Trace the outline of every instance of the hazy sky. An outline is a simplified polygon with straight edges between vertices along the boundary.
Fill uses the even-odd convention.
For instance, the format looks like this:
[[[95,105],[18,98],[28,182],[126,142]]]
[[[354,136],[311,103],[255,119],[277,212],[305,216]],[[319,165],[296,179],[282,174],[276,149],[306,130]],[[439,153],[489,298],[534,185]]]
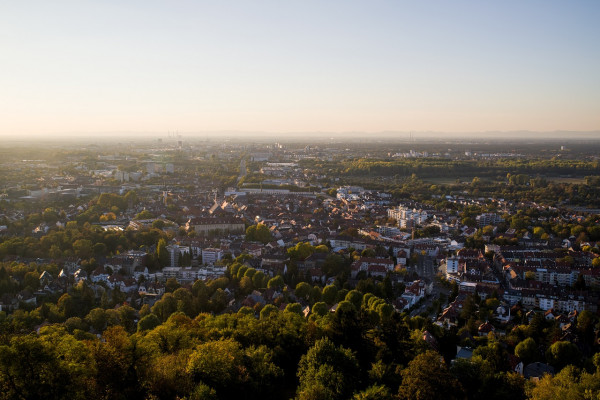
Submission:
[[[368,131],[595,130],[600,130],[600,1],[517,0],[513,1],[288,0],[190,1],[117,0],[31,1],[3,1],[0,6],[0,135],[121,131],[144,132],[238,130],[278,132],[285,131]]]

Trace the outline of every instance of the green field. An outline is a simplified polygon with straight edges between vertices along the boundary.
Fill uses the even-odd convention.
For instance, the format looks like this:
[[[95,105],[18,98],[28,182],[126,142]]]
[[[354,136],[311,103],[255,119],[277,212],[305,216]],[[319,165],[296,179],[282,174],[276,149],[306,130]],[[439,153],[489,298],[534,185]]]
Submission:
[[[460,177],[437,177],[423,178],[422,180],[425,182],[434,184],[443,185],[455,184],[458,178],[462,182],[470,182],[473,180],[474,176],[466,177],[468,176],[462,176]]]
[[[457,178],[462,182],[471,182],[475,176],[459,176],[461,177],[435,177],[423,178],[423,181],[429,183],[434,184],[445,185],[452,184],[456,183]],[[558,183],[579,184],[584,184],[586,180],[582,177],[545,177],[548,182]],[[481,177],[482,181],[486,181],[487,179]]]
[[[585,179],[581,177],[548,177],[545,179],[549,182],[561,183],[578,184],[583,184],[585,183]]]

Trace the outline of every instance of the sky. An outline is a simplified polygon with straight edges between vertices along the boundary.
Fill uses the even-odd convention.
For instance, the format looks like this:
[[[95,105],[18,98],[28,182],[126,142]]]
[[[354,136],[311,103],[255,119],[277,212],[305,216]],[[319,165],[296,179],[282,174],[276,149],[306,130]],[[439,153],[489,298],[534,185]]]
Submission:
[[[530,130],[535,131],[600,131],[600,1],[511,0],[495,1],[310,0],[166,1],[146,0],[46,1],[5,1],[0,4],[0,137],[66,134],[83,136],[107,132],[178,132],[183,133],[228,131],[295,132],[351,132],[412,131],[461,132]]]

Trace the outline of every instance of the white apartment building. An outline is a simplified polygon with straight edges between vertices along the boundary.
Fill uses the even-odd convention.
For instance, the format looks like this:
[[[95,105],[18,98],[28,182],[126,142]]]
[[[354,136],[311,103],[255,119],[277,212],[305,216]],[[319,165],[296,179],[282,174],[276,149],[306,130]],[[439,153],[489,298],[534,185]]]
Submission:
[[[222,256],[223,256],[223,252],[221,249],[217,248],[207,248],[202,250],[202,263],[205,264],[213,264],[220,260],[221,260]]]

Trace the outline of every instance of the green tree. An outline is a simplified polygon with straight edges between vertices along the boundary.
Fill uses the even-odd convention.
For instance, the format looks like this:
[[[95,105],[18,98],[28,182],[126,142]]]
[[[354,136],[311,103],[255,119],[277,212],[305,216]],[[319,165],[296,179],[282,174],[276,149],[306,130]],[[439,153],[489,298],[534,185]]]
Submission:
[[[57,222],[59,217],[57,212],[51,208],[46,208],[43,213],[42,216],[45,222],[49,224],[53,224]]]
[[[52,245],[48,253],[51,258],[53,259],[57,259],[62,257],[62,251],[58,245]]]
[[[580,361],[580,353],[576,345],[566,341],[558,341],[551,345],[546,352],[546,356],[549,364],[551,364],[556,370],[560,370],[568,365],[578,365]]]
[[[323,289],[322,294],[322,300],[326,303],[330,305],[333,305],[337,297],[338,290],[336,289],[338,288],[333,285],[328,285]]]
[[[491,236],[493,235],[494,227],[491,225],[487,225],[483,227],[482,230],[483,235],[487,236]]]
[[[0,345],[0,386],[2,390],[0,394],[0,399],[55,399],[78,398],[94,398],[93,387],[88,384],[90,376],[95,370],[93,362],[88,356],[84,345],[63,331],[63,335],[54,335],[50,338],[43,336],[32,335],[16,336],[11,339],[9,345]]]
[[[177,280],[176,278],[168,278],[166,282],[165,283],[165,291],[168,293],[172,293],[174,292],[181,287],[181,286]]]
[[[254,316],[255,314],[255,313],[254,309],[251,308],[246,306],[242,306],[237,312],[239,314],[251,316]]]
[[[533,231],[534,235],[539,238],[540,237],[546,233],[544,229],[541,227],[535,227]]]
[[[317,302],[321,300],[322,292],[320,287],[316,285],[312,288],[310,295],[310,302],[313,303]]]
[[[252,277],[252,283],[254,288],[261,289],[265,288],[267,284],[267,276],[261,271],[257,271]]]
[[[140,332],[151,330],[160,325],[161,321],[160,320],[156,315],[151,313],[145,316],[139,320],[137,327],[137,331]]]
[[[72,334],[76,329],[82,331],[87,331],[89,328],[88,324],[82,319],[78,317],[71,317],[65,321],[64,325],[68,332]]]
[[[79,239],[73,243],[73,250],[78,257],[86,259],[91,257],[93,254],[93,245],[91,241],[87,239]]]
[[[256,269],[252,268],[248,268],[244,274],[244,277],[253,278],[253,276],[257,273]]]
[[[160,300],[155,303],[152,308],[152,313],[156,315],[163,322],[167,320],[171,314],[177,311],[178,307],[178,302],[172,293],[165,293]]]
[[[106,329],[103,334],[102,340],[92,343],[91,348],[97,368],[95,378],[97,383],[98,393],[93,397],[98,398],[124,399],[135,398],[139,398],[140,394],[138,382],[139,378],[135,366],[136,355],[134,342],[122,326],[111,326]]]
[[[194,351],[190,356],[186,371],[191,374],[196,382],[202,382],[216,389],[217,393],[230,388],[243,379],[243,375],[246,372],[242,365],[243,352],[239,343],[231,339],[223,339],[225,340],[211,341],[198,345]]]
[[[326,256],[326,258],[322,268],[324,273],[329,276],[336,276],[342,272],[344,267],[344,258],[340,255],[335,253],[331,253]]]
[[[28,287],[33,290],[37,290],[40,284],[39,279],[40,274],[34,271],[30,271],[25,274],[23,283],[25,287]]]
[[[375,257],[376,254],[374,249],[370,248],[366,248],[368,249],[364,249],[361,253],[361,256],[364,257],[368,257],[370,258]]]
[[[465,217],[467,218],[463,218],[461,222],[462,225],[465,225],[469,227],[474,227],[478,224],[476,222],[473,218],[469,217]]]
[[[103,332],[106,327],[107,323],[107,316],[105,310],[101,308],[94,308],[87,314],[85,318],[85,322],[89,324],[92,327],[98,332]]]
[[[204,395],[210,395],[211,391],[205,392],[201,392],[196,388],[190,376],[186,371],[189,356],[189,352],[185,351],[157,355],[146,361],[146,365],[143,369],[142,383],[147,389],[151,398],[183,398],[191,392],[194,394],[201,393]],[[210,397],[200,397],[201,399],[212,398]]]
[[[357,290],[352,290],[345,295],[345,300],[348,301],[354,305],[356,309],[360,309],[362,303],[362,299],[363,297],[362,293]]]
[[[213,294],[210,299],[210,310],[213,312],[218,313],[224,310],[227,304],[227,295],[222,288],[218,288]]]
[[[400,399],[428,400],[461,399],[464,397],[462,387],[456,378],[452,376],[439,353],[432,351],[428,351],[416,356],[401,373],[402,377],[402,384],[399,388],[398,395]]]
[[[515,355],[521,359],[525,365],[526,365],[537,360],[539,351],[538,350],[536,342],[533,338],[529,337],[518,344],[515,348]]]
[[[393,400],[394,398],[387,387],[383,385],[375,385],[370,387],[360,392],[355,394],[352,399],[355,400]]]
[[[215,389],[220,398],[238,398],[240,391],[251,389],[259,399],[266,394],[267,382],[271,382],[283,374],[281,369],[272,362],[272,353],[264,346],[256,347],[252,346],[243,350],[239,343],[231,339],[223,339],[216,341],[211,341],[198,345],[189,357],[187,371],[193,378],[195,382],[201,382]]]
[[[196,316],[196,314],[193,303],[193,298],[191,292],[186,288],[180,287],[173,292],[173,296],[177,302],[177,311],[181,312],[190,317]]]
[[[496,372],[490,363],[476,356],[468,360],[464,359],[460,359],[453,361],[451,372],[459,381],[464,389],[467,399],[499,399],[508,398],[518,400],[520,399],[525,400],[525,381],[522,376],[514,372],[500,373]]]
[[[250,226],[246,230],[246,239],[249,241],[258,241],[264,244],[266,244],[273,240],[272,234],[267,226],[261,223],[259,224]]]
[[[577,368],[573,366],[567,366],[554,376],[546,375],[539,380],[531,389],[529,398],[533,400],[574,399],[596,399],[600,398],[600,374],[597,372],[593,374],[581,371]]]
[[[128,305],[121,305],[117,310],[119,318],[120,324],[126,329],[128,333],[133,333],[136,328],[137,311]]]
[[[138,202],[138,198],[136,193],[134,191],[130,191],[126,193],[124,197],[125,205],[127,207],[133,206],[134,204]]]
[[[312,309],[312,313],[319,316],[324,316],[328,314],[329,308],[326,303],[322,302],[318,302],[313,305]]]
[[[214,389],[203,383],[199,383],[194,389],[188,398],[191,400],[219,400]]]
[[[496,371],[505,371],[509,369],[508,358],[507,352],[502,345],[498,342],[493,342],[489,341],[487,346],[481,346],[477,347],[473,353],[474,356],[480,357],[490,363],[490,364],[494,369]]]
[[[346,399],[353,393],[356,386],[359,375],[359,368],[358,363],[353,353],[348,349],[341,347],[336,347],[328,338],[317,340],[313,347],[311,347],[307,353],[301,357],[298,369],[298,375],[300,383],[298,389],[298,398],[307,398],[307,393],[314,393],[316,388],[324,398],[339,399]]]
[[[299,315],[302,315],[302,308],[300,304],[298,303],[291,303],[287,305],[286,304],[285,312],[290,312],[295,313]]]
[[[77,307],[74,300],[73,300],[72,296],[66,293],[61,296],[57,302],[57,307],[60,313],[66,318],[77,316]]]
[[[327,253],[329,252],[329,248],[326,245],[323,244],[316,246],[314,250],[316,251],[314,252]]]
[[[168,266],[170,258],[168,250],[166,248],[166,242],[164,239],[160,239],[158,242],[156,250],[156,254],[159,262],[162,267]]]
[[[244,276],[241,280],[239,284],[240,292],[241,294],[246,295],[250,294],[254,288],[253,283],[251,278],[247,276]]]
[[[152,222],[152,228],[158,229],[161,230],[164,228],[165,224],[166,223],[162,220],[158,219]]]
[[[296,260],[304,260],[308,257],[313,253],[314,253],[315,249],[309,242],[299,242],[293,247],[287,248],[287,252],[291,259]]]
[[[304,282],[301,282],[296,285],[295,292],[296,296],[301,299],[307,299],[310,294],[312,290],[312,288],[308,283]]]
[[[591,311],[587,310],[583,310],[577,317],[577,325],[576,323],[577,330],[584,339],[587,340],[593,339],[594,333],[594,327],[596,324],[598,319]]]
[[[269,280],[267,286],[269,288],[277,289],[281,289],[283,287],[284,283],[284,281],[281,275],[277,275]]]
[[[144,210],[142,211],[136,215],[134,219],[137,220],[146,220],[153,219],[154,217],[154,215],[148,210]]]
[[[104,243],[98,242],[93,245],[92,250],[95,256],[102,256],[106,255],[108,251],[107,247]]]
[[[261,309],[260,314],[260,319],[265,319],[267,318],[274,313],[276,314],[278,311],[277,307],[271,304],[268,304]]]

